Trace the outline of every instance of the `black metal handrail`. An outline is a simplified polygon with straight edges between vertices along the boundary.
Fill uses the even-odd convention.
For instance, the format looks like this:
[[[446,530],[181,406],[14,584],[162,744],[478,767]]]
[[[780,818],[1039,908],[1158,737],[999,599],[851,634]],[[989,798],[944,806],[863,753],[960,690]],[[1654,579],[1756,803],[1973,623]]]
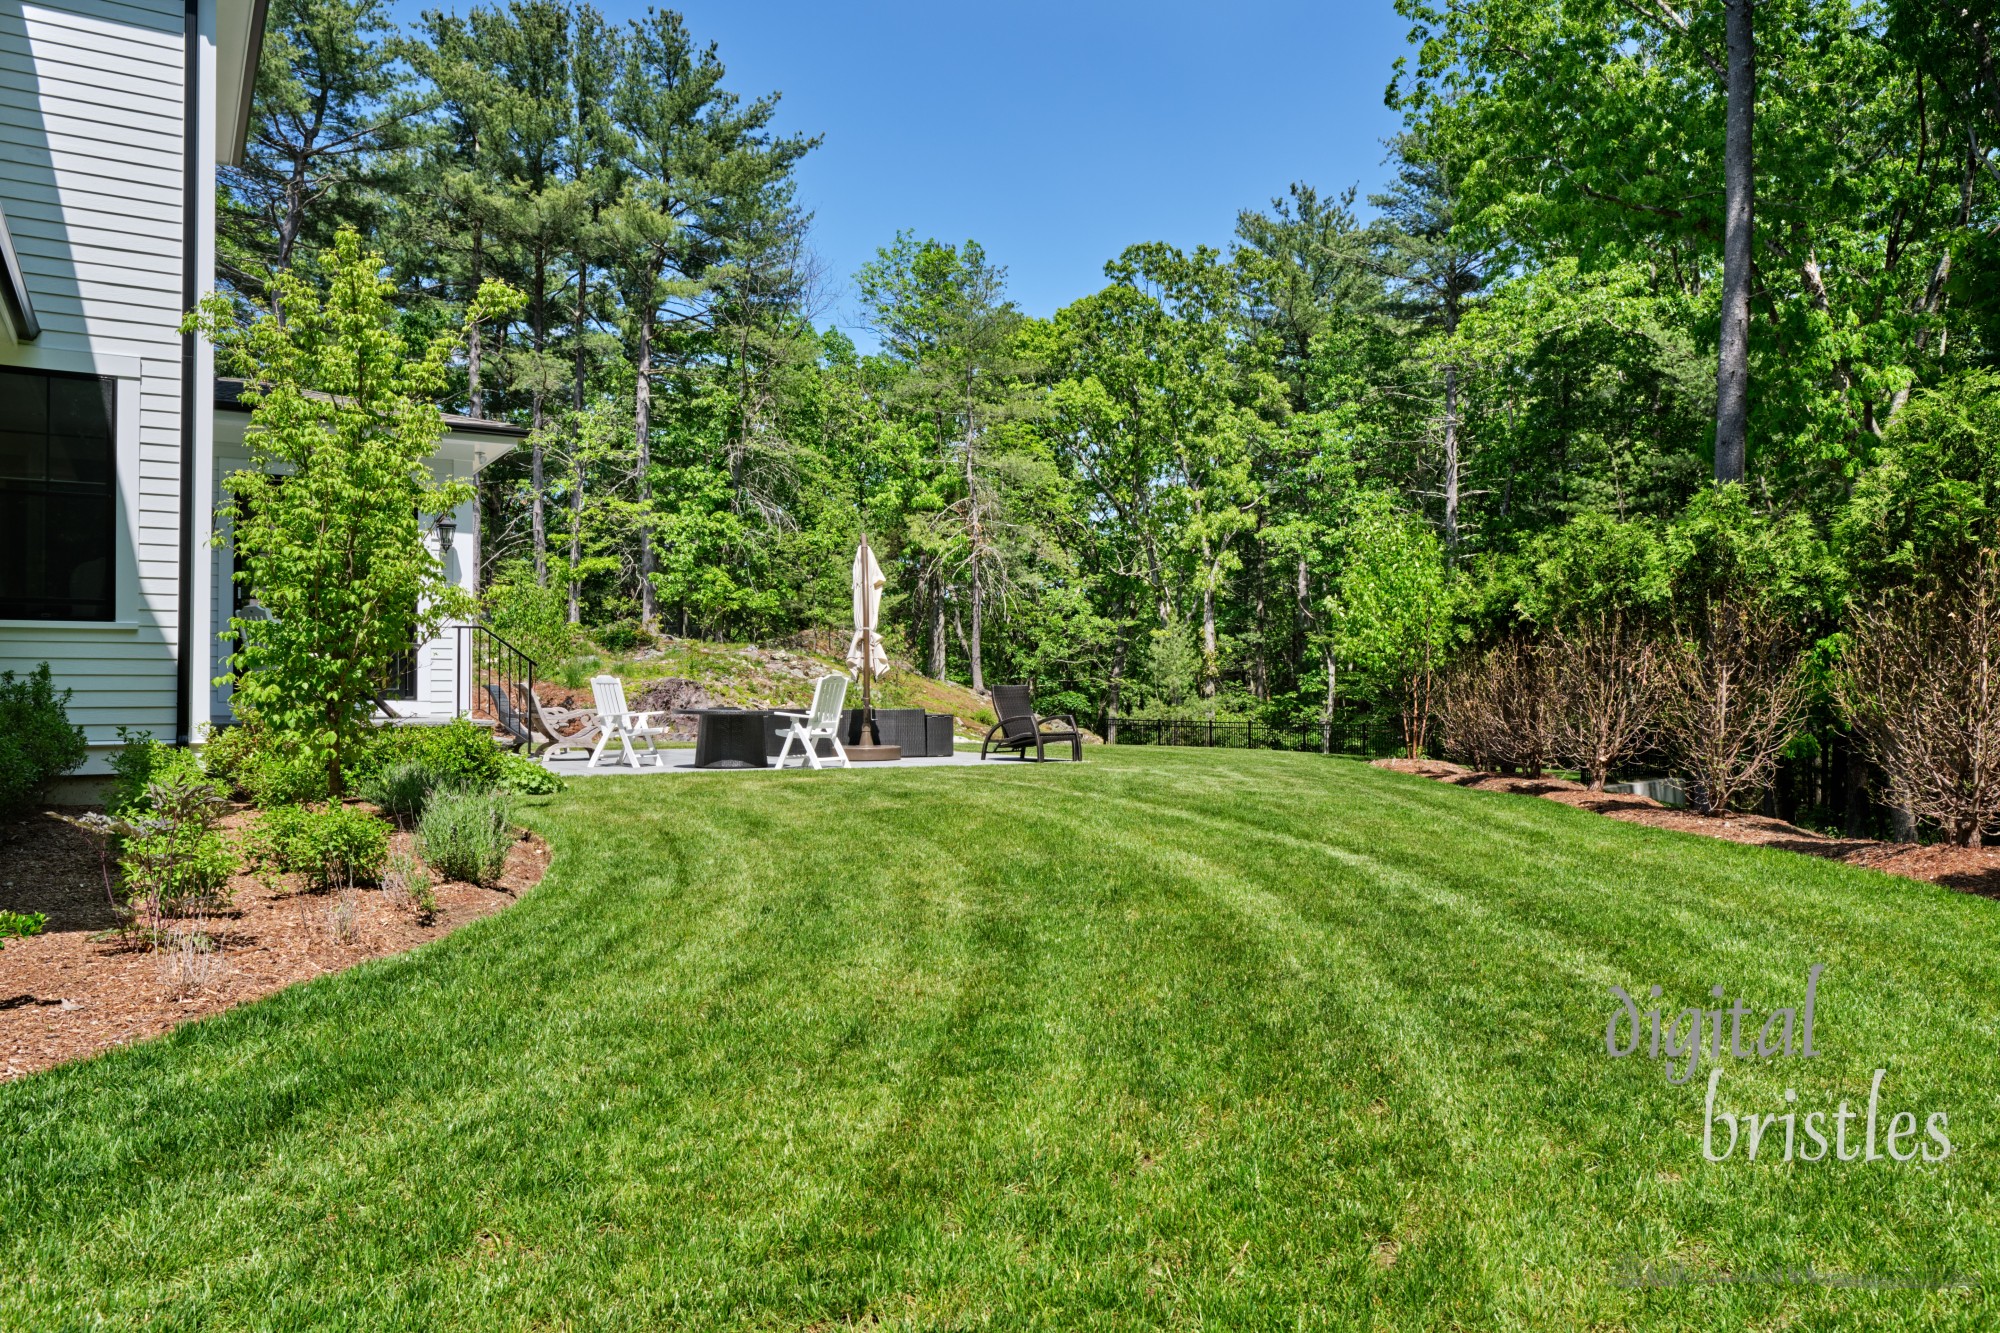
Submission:
[[[458,715],[492,723],[498,721],[486,687],[497,686],[503,697],[520,700],[516,706],[526,707],[527,697],[534,694],[537,664],[531,657],[484,624],[465,624],[456,626],[458,674]]]

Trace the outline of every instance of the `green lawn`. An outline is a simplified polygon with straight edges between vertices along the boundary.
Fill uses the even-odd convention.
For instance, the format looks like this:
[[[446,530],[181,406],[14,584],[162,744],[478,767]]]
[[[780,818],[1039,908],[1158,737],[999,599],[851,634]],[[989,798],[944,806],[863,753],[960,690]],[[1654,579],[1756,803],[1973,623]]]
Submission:
[[[2000,1278],[1996,1182],[2000,904],[1800,857],[1636,828],[1546,802],[1463,791],[1312,755],[1092,749],[1087,765],[584,781],[528,813],[557,849],[547,882],[513,908],[419,952],[313,983],[112,1056],[0,1087],[0,1327],[471,1329],[842,1328],[1993,1327],[2000,1316],[1982,1286],[1939,1291],[1735,1284],[1639,1289],[1615,1281],[1627,1258],[1685,1265],[1702,1276],[1804,1267],[1854,1276],[1909,1269]],[[1726,1063],[1725,1099],[1770,1113],[1867,1099],[1872,1070],[1885,1067],[1884,1110],[1946,1111],[1955,1154],[1943,1164],[1703,1162],[1701,1082],[1670,1087],[1659,1062],[1604,1053],[1611,984],[1694,1004],[1717,982],[1761,1007],[1799,1003],[1811,962],[1828,964],[1816,1006],[1818,1058]]]

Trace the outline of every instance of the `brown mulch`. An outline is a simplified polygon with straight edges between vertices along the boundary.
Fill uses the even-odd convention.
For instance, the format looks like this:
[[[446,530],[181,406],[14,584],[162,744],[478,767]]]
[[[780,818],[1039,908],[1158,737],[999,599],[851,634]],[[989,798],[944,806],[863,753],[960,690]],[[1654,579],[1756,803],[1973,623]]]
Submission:
[[[1538,796],[1629,822],[1749,844],[1765,845],[1866,867],[1983,896],[2000,897],[2000,848],[1888,843],[1870,839],[1830,837],[1798,827],[1777,818],[1733,812],[1715,817],[1664,806],[1644,796],[1591,792],[1581,783],[1554,777],[1527,778],[1480,771],[1444,761],[1387,759],[1372,761],[1376,766],[1473,789]]]
[[[200,921],[169,922],[169,930],[202,931],[216,946],[208,955],[152,947],[118,931],[119,919],[108,899],[97,837],[42,813],[14,824],[0,824],[0,908],[47,915],[42,935],[6,941],[0,953],[0,1082],[163,1032],[179,1024],[256,999],[292,984],[373,958],[407,951],[506,906],[544,877],[550,853],[542,839],[525,833],[511,850],[497,886],[435,882],[438,912],[426,922],[409,902],[373,885],[355,889],[344,913],[341,892],[303,892],[285,875],[266,881],[246,874],[232,879],[230,904]],[[243,830],[255,816],[239,809],[224,826]],[[391,852],[412,852],[410,833],[396,832]]]

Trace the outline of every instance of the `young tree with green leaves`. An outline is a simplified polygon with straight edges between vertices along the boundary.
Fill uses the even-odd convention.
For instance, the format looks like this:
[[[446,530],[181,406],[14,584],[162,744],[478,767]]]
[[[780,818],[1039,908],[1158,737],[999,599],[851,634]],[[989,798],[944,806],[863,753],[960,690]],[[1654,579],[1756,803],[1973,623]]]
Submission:
[[[323,294],[294,273],[279,273],[270,286],[283,317],[267,312],[241,327],[226,299],[212,296],[188,323],[215,342],[220,363],[246,379],[252,465],[223,480],[234,507],[232,542],[241,572],[266,616],[231,618],[241,646],[233,656],[236,708],[324,765],[330,792],[339,794],[391,661],[471,605],[422,541],[421,515],[444,513],[471,497],[469,485],[435,480],[427,464],[446,429],[437,403],[449,381],[448,366],[463,344],[462,330],[440,334],[415,347],[399,334],[382,256],[365,251],[357,234],[344,230],[317,263],[327,285]],[[473,318],[494,318],[514,305],[512,292],[490,283],[474,304]]]

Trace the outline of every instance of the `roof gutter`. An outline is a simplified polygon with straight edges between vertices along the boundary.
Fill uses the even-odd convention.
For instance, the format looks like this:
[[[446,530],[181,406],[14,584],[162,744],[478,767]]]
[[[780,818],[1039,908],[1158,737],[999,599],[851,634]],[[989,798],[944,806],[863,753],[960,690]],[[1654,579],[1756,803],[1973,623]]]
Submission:
[[[197,463],[197,365],[195,336],[191,330],[181,335],[180,431],[180,535],[178,601],[178,669],[176,673],[176,733],[179,745],[191,744],[193,673],[202,657],[199,628],[191,623],[194,579],[195,480]],[[200,102],[201,0],[184,0],[184,81],[182,278],[181,309],[191,313],[199,297],[200,207],[213,205],[200,187]]]
[[[31,342],[39,337],[41,327],[33,307],[27,283],[7,227],[4,210],[0,210],[0,302],[16,342]]]
[[[254,0],[241,76],[242,83],[232,139],[223,149],[220,160],[227,165],[240,166],[243,162],[252,125],[252,112],[263,39],[267,22],[269,0]]]

